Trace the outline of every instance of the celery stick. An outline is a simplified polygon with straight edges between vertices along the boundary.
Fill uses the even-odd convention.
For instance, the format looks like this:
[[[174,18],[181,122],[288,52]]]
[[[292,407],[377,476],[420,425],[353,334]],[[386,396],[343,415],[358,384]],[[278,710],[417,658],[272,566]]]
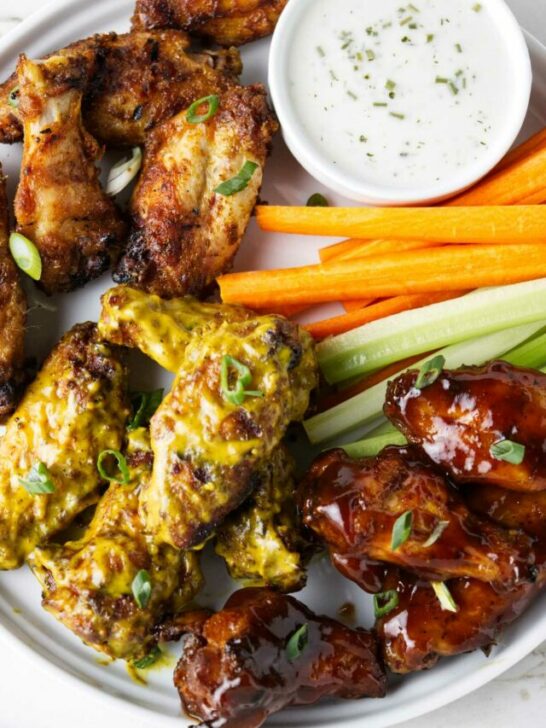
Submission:
[[[516,366],[530,368],[538,368],[542,366],[546,363],[546,332],[542,332],[523,343],[506,354],[501,358],[505,361]]]
[[[362,425],[367,424],[381,417],[387,389],[387,380],[377,384],[366,391],[340,404],[305,421],[304,426],[310,441],[314,444],[331,440]],[[446,361],[446,368],[457,368],[464,365],[480,365],[492,359],[497,359],[544,328],[543,321],[503,330],[486,336],[452,345],[440,351]],[[431,357],[427,357],[407,369],[416,368]]]
[[[397,314],[365,325],[347,333],[325,340],[317,348],[320,365],[327,382],[335,383],[382,368],[405,358],[505,329],[537,321],[546,322],[546,278],[500,287],[478,290],[456,299]]]
[[[375,437],[370,437],[357,442],[342,446],[342,449],[351,457],[355,458],[372,457],[376,455],[389,445],[397,445],[402,446],[407,443],[406,437],[396,430],[388,434],[382,435]]]

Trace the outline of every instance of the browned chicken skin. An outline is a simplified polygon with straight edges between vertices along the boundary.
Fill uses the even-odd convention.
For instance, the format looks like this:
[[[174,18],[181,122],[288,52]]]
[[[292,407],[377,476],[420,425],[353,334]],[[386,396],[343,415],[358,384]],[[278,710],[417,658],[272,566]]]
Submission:
[[[96,142],[83,128],[81,117],[82,92],[95,68],[94,53],[76,59],[56,55],[44,62],[33,62],[22,55],[18,68],[20,92],[20,110],[25,129],[22,171],[15,202],[18,231],[35,243],[42,258],[43,269],[40,285],[48,293],[69,291],[98,276],[107,269],[124,236],[125,224],[111,199],[106,196],[99,183],[99,171],[95,164],[100,152]]]
[[[221,95],[218,112],[206,123],[188,123],[185,111],[153,130],[146,144],[143,168],[131,202],[132,231],[127,248],[114,274],[116,282],[129,284],[166,298],[201,293],[214,282],[215,278],[230,267],[237,251],[255,205],[272,136],[278,127],[268,106],[263,86],[235,87]],[[215,191],[220,184],[235,177],[248,161],[257,165],[246,188],[228,196]]]
[[[389,384],[384,414],[406,435],[409,441],[422,447],[430,459],[438,465],[458,483],[486,483],[517,491],[538,491],[546,489],[546,376],[538,371],[517,368],[503,362],[493,362],[483,367],[469,367],[451,371],[444,371],[433,384],[421,390],[414,388],[417,371],[410,371],[401,375]],[[490,452],[492,445],[506,439],[525,446],[525,457],[519,466],[496,458]]]
[[[472,511],[487,517],[493,521],[507,528],[520,528],[546,545],[546,492],[539,492],[527,493],[511,491],[494,485],[469,485],[463,490],[465,502]]]
[[[388,447],[375,458],[353,460],[341,450],[334,450],[318,458],[302,484],[300,493],[304,523],[326,543],[335,565],[345,574],[359,583],[358,567],[369,559],[398,565],[427,580],[442,580],[466,575],[507,589],[522,580],[532,580],[534,576],[532,541],[521,532],[510,533],[471,514],[456,491],[423,457],[417,448]],[[412,514],[411,530],[406,540],[396,547],[392,544],[395,522],[407,512]],[[438,527],[442,529],[434,543],[427,543]]]
[[[133,28],[138,29],[171,28],[180,28],[224,46],[240,45],[271,35],[288,0],[137,0],[133,21]]]
[[[271,714],[291,704],[311,704],[327,696],[349,699],[385,696],[386,678],[378,657],[375,636],[361,629],[353,630],[329,618],[316,616],[302,604],[292,598],[267,589],[248,588],[237,592],[230,597],[222,611],[208,618],[202,611],[194,618],[186,616],[181,629],[189,632],[182,657],[175,671],[175,684],[179,691],[184,709],[190,716],[200,719],[203,726],[221,725],[227,728],[259,728]]]
[[[8,243],[9,235],[8,205],[6,191],[5,179],[0,165],[0,329],[1,333],[0,344],[0,422],[4,421],[12,412],[16,404],[17,392],[22,379],[24,334],[26,315],[26,300],[20,284],[17,269],[9,251]]]

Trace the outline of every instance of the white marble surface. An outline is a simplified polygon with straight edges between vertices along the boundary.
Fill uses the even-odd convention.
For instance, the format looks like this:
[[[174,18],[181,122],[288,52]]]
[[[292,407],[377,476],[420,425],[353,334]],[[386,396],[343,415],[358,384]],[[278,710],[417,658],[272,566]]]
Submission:
[[[75,724],[80,728],[112,728],[155,728],[153,719],[134,720],[120,708],[105,705],[98,697],[73,687],[68,687],[56,674],[48,675],[36,670],[31,661],[8,645],[3,644],[0,671],[0,728],[73,728]],[[515,667],[493,682],[459,701],[422,718],[403,723],[398,728],[421,728],[425,721],[428,728],[512,728],[519,726],[538,728],[546,725],[546,642],[541,647]],[[508,0],[524,26],[546,44],[546,0]],[[43,0],[0,0],[0,35],[44,4]],[[80,0],[85,4],[93,0]]]

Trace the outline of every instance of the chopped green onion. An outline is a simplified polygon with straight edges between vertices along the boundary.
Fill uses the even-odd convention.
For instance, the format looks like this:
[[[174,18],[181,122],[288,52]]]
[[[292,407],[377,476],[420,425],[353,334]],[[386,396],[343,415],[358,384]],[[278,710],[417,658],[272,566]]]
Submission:
[[[149,573],[146,570],[142,569],[135,576],[132,583],[132,591],[135,601],[140,609],[144,609],[147,607],[152,593],[152,585]]]
[[[243,190],[246,189],[254,173],[259,166],[258,164],[250,161],[246,161],[238,174],[234,177],[220,184],[215,190],[216,193],[225,196],[230,196]]]
[[[250,386],[252,382],[252,376],[249,368],[235,358],[226,355],[222,358],[221,367],[221,387],[223,397],[232,404],[238,406],[242,405],[246,397],[263,397],[265,393],[255,390],[247,390],[246,387]],[[235,387],[231,390],[229,380],[229,372],[230,366],[237,371],[237,378],[235,382]]]
[[[398,606],[399,602],[399,597],[397,591],[393,590],[388,590],[388,591],[380,593],[374,595],[373,599],[374,611],[375,618],[380,618],[385,616]]]
[[[209,120],[217,113],[220,102],[218,95],[210,95],[197,100],[191,104],[186,114],[186,119],[188,123],[193,124],[203,123]],[[206,104],[207,108],[203,113],[199,114],[198,110]]]
[[[458,607],[453,598],[448,588],[444,582],[431,582],[431,585],[440,603],[442,610],[455,613],[458,612]]]
[[[373,105],[375,107],[386,107],[389,105],[385,102],[374,102]]]
[[[400,433],[396,431],[386,434],[367,438],[357,442],[341,446],[346,453],[350,457],[357,459],[368,457],[373,457],[377,455],[387,446],[392,445],[404,446],[407,442],[406,438]]]
[[[448,84],[450,80],[444,77],[437,76],[435,80],[435,83],[438,84]]]
[[[135,668],[142,670],[149,668],[153,665],[161,658],[163,653],[159,647],[156,644],[149,653],[144,657],[132,663]]]
[[[329,204],[326,198],[320,193],[313,193],[308,199],[306,205],[308,207],[328,207]]]
[[[309,640],[309,628],[308,624],[304,624],[293,633],[288,640],[286,646],[286,651],[287,659],[292,662],[301,656],[308,644]]]
[[[476,3],[472,8],[473,11],[476,12],[480,12],[482,9],[482,7],[481,3]]]
[[[19,96],[20,88],[19,86],[15,86],[8,95],[8,105],[14,108],[18,108],[19,104]]]
[[[507,439],[496,442],[490,448],[490,455],[497,460],[507,462],[516,465],[520,465],[523,461],[525,457],[525,446],[519,443]]]
[[[447,527],[449,525],[449,521],[439,521],[427,540],[422,544],[424,548],[428,548],[435,544],[440,538],[444,531]]]
[[[445,365],[445,358],[441,355],[436,355],[433,359],[429,360],[422,365],[419,371],[419,373],[414,385],[415,388],[421,390],[433,384],[440,376]]]
[[[317,46],[317,51],[320,57],[325,57],[325,52],[323,48],[321,46]]]
[[[396,84],[395,82],[391,80],[387,80],[385,87],[387,90],[392,91],[396,88]]]
[[[376,57],[374,51],[370,49],[366,49],[366,54],[368,61],[372,61],[375,60]]]
[[[19,477],[19,482],[25,489],[29,493],[33,495],[42,494],[49,494],[55,492],[55,487],[52,481],[51,475],[47,467],[42,461],[33,466],[25,478]]]
[[[133,147],[131,158],[122,160],[112,167],[109,173],[106,184],[106,193],[111,196],[117,195],[130,184],[133,179],[137,176],[142,164],[143,156],[140,147]]]
[[[17,266],[25,273],[34,280],[40,280],[42,273],[42,263],[40,254],[35,244],[30,240],[19,233],[14,232],[10,235],[9,242],[10,251]]]
[[[120,451],[107,449],[109,450],[103,450],[99,455],[97,461],[97,469],[102,478],[110,482],[113,482],[125,485],[130,482],[130,475],[126,459]],[[109,458],[113,458],[116,460],[120,475],[112,475],[107,472],[104,466],[104,461]]]
[[[406,118],[404,114],[396,112],[390,112],[390,116],[402,120]]]
[[[456,43],[455,46],[456,49],[458,53],[462,53],[463,51],[462,47],[460,43]]]
[[[434,34],[427,34],[427,38],[426,41],[427,43],[431,43],[432,42],[434,38]]]
[[[454,81],[449,81],[448,85],[450,90],[453,95],[457,95],[459,92],[459,90],[455,83],[452,82]]]
[[[413,518],[413,511],[406,511],[395,522],[392,530],[391,541],[391,548],[394,552],[407,541],[411,533]]]
[[[164,389],[160,389],[148,392],[135,392],[131,397],[133,408],[133,416],[127,426],[128,431],[132,431],[140,427],[147,426],[151,418],[159,406],[163,398]]]
[[[409,16],[400,21],[400,26],[403,26],[409,24],[414,19],[410,16]]]

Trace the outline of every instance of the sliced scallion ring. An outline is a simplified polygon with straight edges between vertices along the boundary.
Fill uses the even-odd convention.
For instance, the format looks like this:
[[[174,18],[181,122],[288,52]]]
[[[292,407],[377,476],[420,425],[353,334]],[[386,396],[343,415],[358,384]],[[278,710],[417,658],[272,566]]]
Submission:
[[[13,108],[18,108],[19,104],[19,95],[20,87],[16,86],[8,93],[8,104]]]
[[[219,95],[209,95],[194,102],[189,108],[186,114],[186,121],[191,124],[196,124],[205,122],[212,118],[216,114],[219,107]],[[207,110],[200,114],[198,112],[201,107],[207,105]]]
[[[148,654],[139,660],[137,660],[132,663],[134,667],[140,670],[146,669],[152,666],[161,658],[163,653],[159,647],[155,645]]]
[[[445,359],[442,355],[438,355],[426,362],[420,368],[419,373],[414,385],[415,388],[421,390],[433,384],[438,379],[442,372],[445,365]]]
[[[134,578],[132,584],[132,592],[136,603],[141,609],[145,609],[149,602],[152,592],[152,582],[149,574],[146,570],[141,569]]]
[[[19,482],[25,489],[29,493],[33,495],[54,493],[55,489],[51,475],[46,465],[42,462],[37,462],[31,469],[25,478],[19,478]]]
[[[439,521],[431,533],[429,537],[423,544],[423,548],[428,548],[435,544],[439,539],[449,524],[449,521]]]
[[[326,198],[320,193],[314,193],[308,198],[306,205],[308,207],[328,207],[329,204]]]
[[[259,166],[257,163],[250,161],[246,161],[237,175],[232,178],[221,183],[215,190],[216,193],[225,196],[231,196],[245,189],[248,185],[254,173]]]
[[[164,391],[163,388],[148,392],[136,392],[131,395],[131,400],[133,408],[133,416],[127,426],[128,431],[132,431],[140,427],[144,427],[148,425],[151,418],[161,403]]]
[[[143,156],[140,147],[133,147],[131,158],[122,160],[112,167],[109,173],[106,185],[106,194],[113,196],[119,194],[122,190],[126,188],[137,175],[141,167]]]
[[[9,242],[10,251],[17,266],[25,273],[34,280],[40,280],[42,273],[42,262],[40,254],[37,247],[31,240],[19,233],[14,232],[10,235]]]
[[[507,462],[516,465],[520,465],[523,461],[525,457],[525,446],[519,443],[507,439],[496,442],[490,448],[490,455],[497,460]]]
[[[394,552],[407,541],[411,533],[412,528],[413,516],[412,511],[406,511],[395,522],[392,530],[391,543],[391,548]]]
[[[118,450],[103,450],[99,455],[97,461],[97,469],[102,478],[110,482],[113,482],[125,485],[130,482],[130,475],[127,462],[124,456]],[[105,460],[110,458],[114,458],[116,461],[120,475],[115,474],[113,475],[108,472],[105,468]]]
[[[307,646],[309,641],[309,628],[308,624],[305,624],[300,627],[290,636],[286,645],[286,649],[287,659],[291,662],[298,658],[303,652]]]
[[[399,598],[397,591],[393,590],[388,590],[388,591],[380,593],[374,595],[373,599],[374,609],[374,614],[377,619],[385,616],[398,606]]]
[[[246,387],[250,386],[252,382],[252,376],[249,368],[241,362],[234,358],[226,355],[222,358],[221,365],[221,388],[223,397],[232,404],[239,406],[243,404],[246,397],[264,397],[264,392],[255,390],[247,390]],[[234,369],[237,374],[233,389],[230,385],[230,368]]]
[[[444,582],[431,582],[431,585],[437,597],[443,611],[447,611],[455,613],[458,612],[458,607],[451,594],[448,588]]]

